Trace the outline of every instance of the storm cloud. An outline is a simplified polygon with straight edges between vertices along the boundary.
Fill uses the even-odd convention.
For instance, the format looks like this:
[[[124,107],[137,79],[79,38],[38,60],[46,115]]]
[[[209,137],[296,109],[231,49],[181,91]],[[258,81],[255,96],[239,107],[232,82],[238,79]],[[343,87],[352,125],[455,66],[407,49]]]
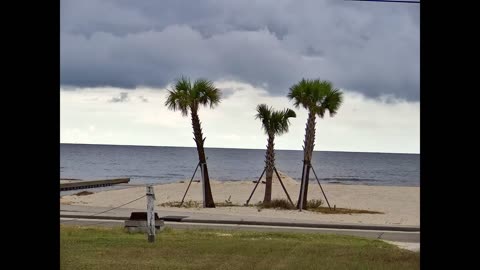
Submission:
[[[267,89],[271,95],[285,95],[291,85],[303,77],[327,79],[333,82],[337,87],[362,93],[368,97],[392,96],[415,101],[419,99],[419,6],[406,4],[355,2],[335,0],[304,0],[224,1],[148,0],[137,1],[121,0],[61,0],[61,86],[92,87],[109,86],[134,89],[141,86],[164,87],[174,79],[185,74],[193,78],[204,77],[214,80],[233,80],[247,83]]]

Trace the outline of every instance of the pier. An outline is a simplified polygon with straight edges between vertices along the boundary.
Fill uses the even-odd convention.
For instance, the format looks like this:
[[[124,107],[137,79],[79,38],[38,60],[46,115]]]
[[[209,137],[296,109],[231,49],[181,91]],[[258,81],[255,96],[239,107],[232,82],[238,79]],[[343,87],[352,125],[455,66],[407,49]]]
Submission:
[[[129,183],[130,179],[131,178],[119,178],[115,179],[111,179],[95,180],[81,181],[77,181],[65,183],[60,183],[60,191],[65,191],[69,190],[82,189],[96,188],[100,187],[111,186],[117,184]]]

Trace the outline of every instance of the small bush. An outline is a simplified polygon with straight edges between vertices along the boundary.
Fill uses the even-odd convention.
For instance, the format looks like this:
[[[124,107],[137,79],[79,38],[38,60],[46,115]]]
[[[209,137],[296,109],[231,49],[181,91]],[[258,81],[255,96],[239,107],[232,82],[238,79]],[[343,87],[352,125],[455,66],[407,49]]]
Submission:
[[[295,206],[291,204],[288,200],[284,199],[274,199],[267,203],[260,202],[256,205],[259,207],[264,208],[283,209],[291,210],[295,209]]]
[[[321,200],[312,199],[307,201],[307,206],[306,204],[307,209],[319,208],[320,207],[323,205],[323,201]]]
[[[187,201],[184,201],[181,207],[188,208],[198,208],[202,206],[203,205],[199,202],[191,200]],[[164,207],[180,207],[180,202],[176,201],[172,201],[174,202],[167,202],[159,204],[159,206]]]
[[[197,201],[194,201],[190,200],[185,202],[184,202],[182,206],[186,208],[198,208],[203,207],[203,204]]]
[[[181,207],[186,208],[201,208],[203,207],[203,203],[198,201],[188,200],[190,201],[184,201],[184,202],[181,206]],[[241,206],[230,201],[230,198],[224,202],[215,202],[216,207],[224,207],[237,206]],[[158,205],[158,206],[165,207],[180,207],[180,202],[178,201],[170,201],[172,202],[167,202],[159,204]]]

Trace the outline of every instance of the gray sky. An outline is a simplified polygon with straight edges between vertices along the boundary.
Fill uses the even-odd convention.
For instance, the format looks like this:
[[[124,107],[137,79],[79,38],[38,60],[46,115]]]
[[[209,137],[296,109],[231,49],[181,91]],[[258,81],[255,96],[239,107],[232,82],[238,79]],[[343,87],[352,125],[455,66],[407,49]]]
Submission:
[[[400,152],[419,153],[419,6],[410,4],[351,2],[337,0],[291,1],[282,0],[244,1],[126,0],[87,0],[79,1],[61,0],[61,142],[194,146],[191,134],[189,119],[165,110],[162,98],[169,83],[182,75],[212,79],[220,86],[226,100],[214,111],[202,110],[199,115],[204,123],[208,147],[263,148],[265,144],[259,121],[253,118],[255,107],[261,100],[280,109],[293,106],[285,97],[289,87],[303,77],[327,79],[347,93],[345,103],[336,117],[319,121],[316,150]],[[279,138],[276,146],[280,149],[301,149],[306,118],[301,109],[290,133]],[[229,126],[232,120],[227,117],[235,117],[235,128]]]

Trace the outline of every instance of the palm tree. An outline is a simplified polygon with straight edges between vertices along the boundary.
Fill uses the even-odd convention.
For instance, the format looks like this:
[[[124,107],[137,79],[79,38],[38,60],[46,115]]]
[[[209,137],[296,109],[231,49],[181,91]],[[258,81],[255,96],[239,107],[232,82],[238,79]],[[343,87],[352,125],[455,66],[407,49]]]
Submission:
[[[274,141],[275,135],[281,135],[288,132],[289,126],[290,125],[289,118],[297,116],[294,111],[290,109],[285,109],[281,111],[274,111],[272,107],[269,108],[266,104],[261,104],[256,107],[257,113],[255,116],[256,119],[260,119],[262,122],[262,126],[265,132],[268,136],[268,141],[266,153],[265,157],[266,171],[266,184],[264,200],[263,202],[266,203],[271,201],[272,187],[272,180],[274,165],[275,158],[274,153]]]
[[[190,111],[194,136],[194,140],[196,143],[199,160],[201,167],[201,173],[203,173],[203,183],[204,187],[203,191],[204,199],[204,207],[210,208],[214,208],[215,206],[211,191],[208,172],[204,148],[204,144],[205,138],[203,138],[201,123],[199,119],[198,112],[199,107],[201,106],[213,108],[220,103],[221,95],[219,89],[217,89],[211,81],[203,79],[198,79],[192,84],[189,79],[183,77],[175,81],[173,88],[169,92],[167,100],[165,104],[170,109],[174,111],[179,110],[183,116],[187,116]]]
[[[305,209],[306,206],[308,190],[308,183],[311,161],[315,142],[316,118],[317,114],[322,119],[327,111],[332,118],[337,112],[343,101],[343,93],[338,89],[334,88],[331,82],[317,79],[316,80],[302,79],[301,81],[291,87],[287,96],[289,99],[294,101],[294,105],[297,109],[301,106],[308,110],[308,120],[307,120],[305,137],[303,149],[304,149],[304,161],[303,165],[301,187],[297,208],[300,208],[301,204]],[[299,203],[302,199],[302,204]]]

